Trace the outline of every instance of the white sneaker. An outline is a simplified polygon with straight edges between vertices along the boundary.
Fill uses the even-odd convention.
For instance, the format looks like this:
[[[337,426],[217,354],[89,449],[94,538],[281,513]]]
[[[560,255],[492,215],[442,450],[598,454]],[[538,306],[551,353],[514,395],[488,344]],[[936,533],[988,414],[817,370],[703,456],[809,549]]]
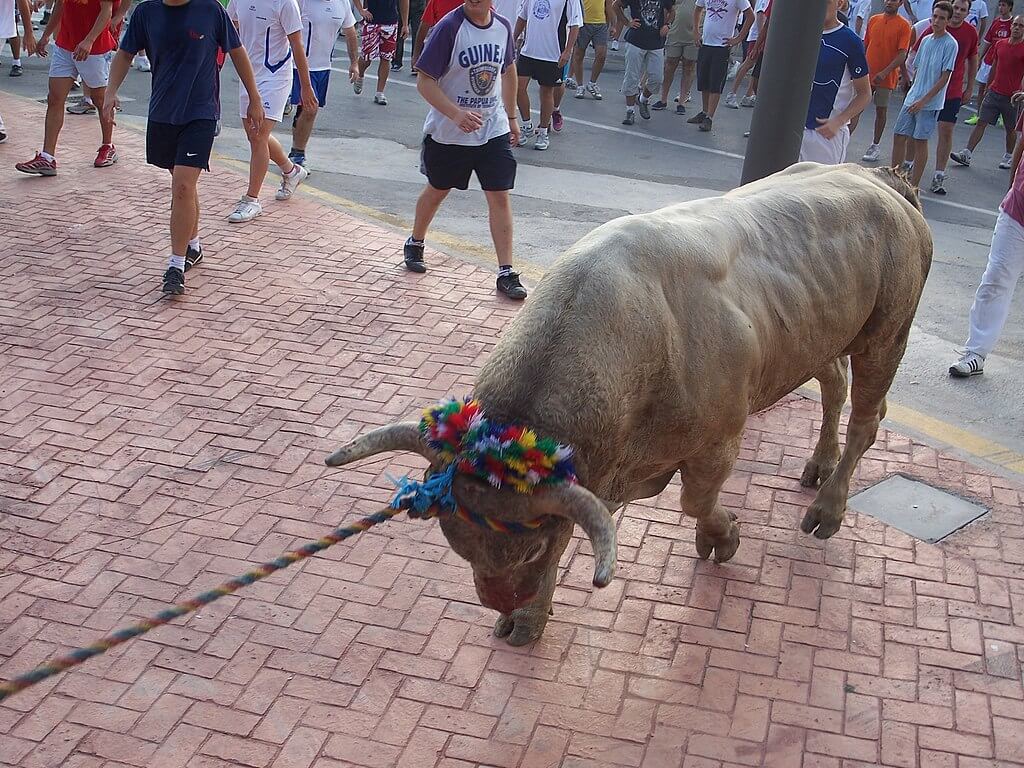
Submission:
[[[579,86],[573,77],[566,77],[564,84],[567,89],[575,89]]]
[[[151,65],[147,55],[136,55],[133,61],[134,68],[142,72],[151,72]]]
[[[581,99],[585,98],[586,90],[584,86],[576,86],[574,98]]]
[[[600,91],[597,82],[589,82],[586,87],[591,96],[596,100],[602,100],[603,96]]]
[[[1012,153],[1005,153],[1002,160],[999,165],[999,169],[1009,170],[1012,166]]]
[[[228,220],[231,223],[241,223],[253,220],[262,213],[262,208],[258,200],[245,195],[243,195],[233,212],[229,215]]]
[[[613,39],[610,46],[612,51],[618,51],[619,49],[619,42],[617,39]]]
[[[309,171],[301,165],[297,163],[293,163],[294,168],[291,173],[283,175],[281,185],[275,195],[275,200],[282,201],[290,199],[297,188],[309,175]]]
[[[729,108],[734,109],[739,109],[739,106],[736,95],[733,93],[728,93],[724,101],[724,105]]]
[[[526,121],[521,124],[520,138],[518,144],[521,147],[526,145],[530,136],[533,135],[534,129],[532,121]]]
[[[965,148],[959,152],[954,152],[950,153],[950,158],[959,164],[968,167],[970,166],[972,158],[972,154],[971,150]]]
[[[742,98],[740,102],[741,106],[751,108],[756,105],[756,95],[749,95]]]
[[[376,105],[387,106],[388,102],[384,94],[379,92],[375,94],[373,101]]]
[[[364,86],[364,78],[357,78],[353,83],[353,90],[356,95],[361,94]]]
[[[727,78],[729,80],[734,79],[742,63],[736,60],[731,60],[730,66],[728,71]]]
[[[880,146],[876,144],[871,144],[862,157],[862,161],[867,162],[877,162],[880,158]]]
[[[961,378],[965,378],[983,374],[984,368],[984,357],[970,351],[965,350],[959,360],[949,368],[949,374],[954,377]]]
[[[545,129],[538,129],[534,144],[534,149],[543,151],[549,149],[550,141],[548,131]]]

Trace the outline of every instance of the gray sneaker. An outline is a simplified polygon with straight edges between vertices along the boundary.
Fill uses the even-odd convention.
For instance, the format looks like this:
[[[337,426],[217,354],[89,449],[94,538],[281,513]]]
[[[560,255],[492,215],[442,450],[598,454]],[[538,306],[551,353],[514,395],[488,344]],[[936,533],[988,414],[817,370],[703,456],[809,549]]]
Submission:
[[[639,103],[639,113],[642,119],[649,120],[651,117],[651,112],[649,102],[641,100]]]
[[[633,110],[626,110],[626,115],[622,122],[623,126],[624,125],[630,126],[635,124],[635,114]]]

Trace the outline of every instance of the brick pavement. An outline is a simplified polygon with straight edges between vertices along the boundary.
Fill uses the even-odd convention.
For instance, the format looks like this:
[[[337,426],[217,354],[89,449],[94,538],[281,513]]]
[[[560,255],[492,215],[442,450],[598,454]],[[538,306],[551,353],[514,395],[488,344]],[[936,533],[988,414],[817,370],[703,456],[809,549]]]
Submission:
[[[797,533],[797,522],[810,497],[796,483],[819,419],[816,403],[792,396],[750,422],[740,463],[722,497],[741,517],[744,540],[735,561],[721,567],[695,560],[692,524],[678,513],[676,486],[653,501],[631,505],[619,522],[619,574],[610,588],[593,591],[588,544],[576,537],[566,554],[553,619],[540,643],[514,650],[489,636],[494,614],[478,606],[467,566],[450,551],[435,524],[398,519],[0,704],[0,764],[24,768],[165,768],[398,766],[404,768],[771,765],[822,768],[869,765],[975,768],[1024,764],[1024,542],[1021,486],[887,430],[860,466],[858,489],[899,471],[992,506],[992,514],[934,547],[852,512],[840,534],[825,544]],[[468,392],[474,371],[516,308],[493,294],[491,274],[436,254],[429,275],[412,277],[396,265],[402,237],[299,196],[243,228],[222,221],[244,186],[238,174],[218,169],[204,181],[206,258],[181,300],[164,300],[157,291],[166,252],[167,179],[141,163],[143,141],[124,130],[116,137],[124,159],[114,170],[92,170],[97,128],[92,118],[68,118],[57,179],[19,178],[10,166],[37,146],[42,107],[0,95],[12,139],[0,152],[0,199],[6,235],[0,246],[4,290],[0,295],[0,677],[5,678],[231,576],[386,500],[386,473],[417,467],[419,459],[393,455],[338,472],[321,466],[326,452],[363,429],[409,415],[446,393]]]

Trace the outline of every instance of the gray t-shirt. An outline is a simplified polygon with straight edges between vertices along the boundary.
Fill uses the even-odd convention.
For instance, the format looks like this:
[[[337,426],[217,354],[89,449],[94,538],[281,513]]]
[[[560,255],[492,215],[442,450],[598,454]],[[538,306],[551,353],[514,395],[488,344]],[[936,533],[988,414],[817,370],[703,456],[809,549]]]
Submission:
[[[958,43],[948,32],[937,38],[934,34],[923,37],[914,62],[915,69],[914,82],[907,95],[904,104],[908,106],[925,96],[945,72],[952,72],[958,51]],[[940,110],[944,107],[946,88],[943,88],[928,102],[922,106],[922,110]]]
[[[668,44],[695,44],[695,37],[693,27],[693,19],[696,0],[678,0],[675,4],[675,18],[669,30],[667,40]]]

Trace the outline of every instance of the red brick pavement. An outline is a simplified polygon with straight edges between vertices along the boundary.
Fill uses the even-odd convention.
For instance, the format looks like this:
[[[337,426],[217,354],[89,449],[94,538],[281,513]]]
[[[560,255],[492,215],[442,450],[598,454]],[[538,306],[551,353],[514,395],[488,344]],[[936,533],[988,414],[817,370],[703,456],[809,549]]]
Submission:
[[[744,540],[735,561],[721,567],[695,560],[692,525],[678,512],[676,487],[651,502],[631,505],[619,522],[619,577],[602,592],[589,587],[592,561],[585,540],[573,539],[546,636],[531,649],[512,649],[489,636],[493,614],[477,606],[468,568],[448,548],[435,524],[398,519],[0,704],[0,763],[21,768],[222,768],[553,766],[912,766],[974,768],[1024,764],[1024,553],[1021,487],[888,430],[861,464],[858,488],[900,471],[992,506],[992,514],[938,546],[920,543],[865,516],[851,514],[840,534],[825,544],[796,532],[808,496],[795,482],[819,420],[816,403],[794,397],[750,422],[741,461],[723,496],[742,519]],[[123,159],[114,170],[91,169],[97,131],[93,119],[68,119],[58,179],[19,178],[10,166],[37,146],[42,110],[37,104],[0,97],[12,136],[0,172],[3,217],[0,370],[0,677],[7,677],[220,581],[379,504],[389,496],[385,473],[418,466],[409,456],[389,456],[342,471],[327,470],[320,461],[338,443],[369,427],[407,416],[446,393],[468,391],[474,371],[515,308],[494,296],[490,274],[438,254],[428,275],[412,277],[396,265],[402,237],[299,196],[243,228],[222,221],[244,185],[239,175],[219,169],[204,181],[206,259],[181,300],[164,300],[156,291],[166,252],[167,179],[141,163],[142,141],[124,130],[117,135]]]

